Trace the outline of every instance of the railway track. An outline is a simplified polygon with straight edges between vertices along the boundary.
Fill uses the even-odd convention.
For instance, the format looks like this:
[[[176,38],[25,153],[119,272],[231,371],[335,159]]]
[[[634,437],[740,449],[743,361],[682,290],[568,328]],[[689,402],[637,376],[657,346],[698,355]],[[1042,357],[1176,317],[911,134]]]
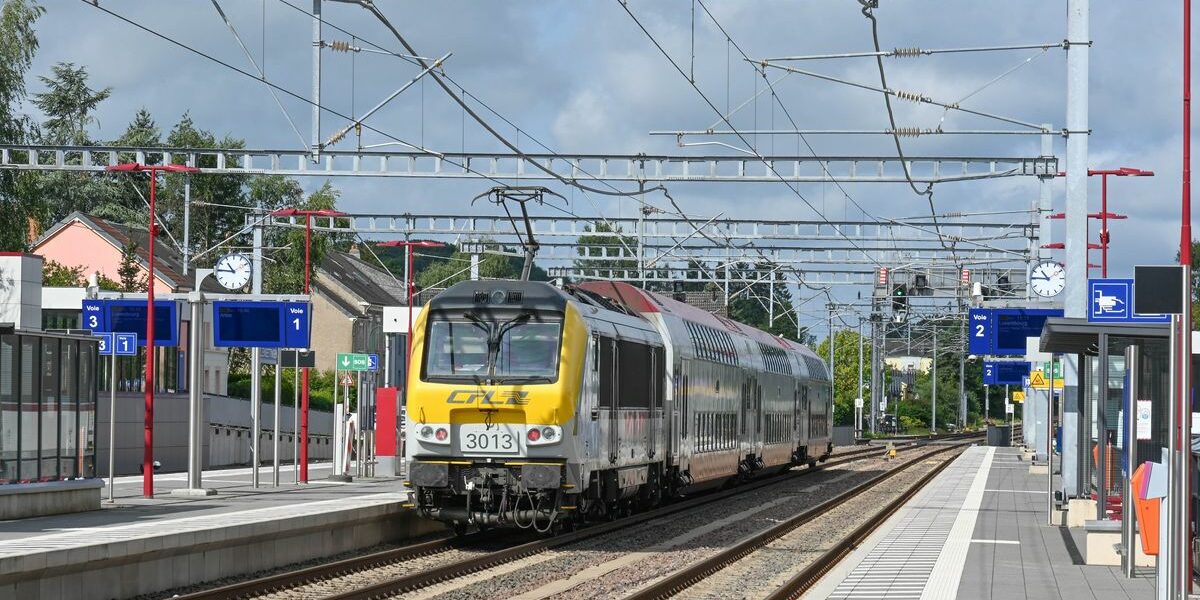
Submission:
[[[886,450],[881,447],[869,447],[840,453],[816,468],[791,471],[781,475],[753,481],[730,489],[712,492],[608,523],[592,525],[576,531],[549,538],[542,538],[421,570],[369,585],[324,596],[341,600],[382,598],[423,588],[567,545],[608,534],[699,507],[784,481],[883,454]],[[458,550],[467,550],[495,542],[494,532],[483,532],[458,538],[445,538],[311,567],[267,576],[212,589],[176,596],[182,600],[254,598],[387,567],[422,558]],[[913,441],[900,444],[900,448],[921,445],[929,441]],[[961,439],[969,434],[940,437],[936,441]]]
[[[873,489],[931,457],[960,450],[962,446],[954,445],[937,450],[863,482],[847,491],[743,540],[707,558],[676,572],[628,597],[632,600],[656,600],[672,597],[756,552],[800,527],[851,501],[863,493]],[[917,482],[873,514],[869,519],[839,541],[829,550],[767,597],[771,600],[780,600],[798,598],[834,566],[952,462],[948,458],[923,475]]]

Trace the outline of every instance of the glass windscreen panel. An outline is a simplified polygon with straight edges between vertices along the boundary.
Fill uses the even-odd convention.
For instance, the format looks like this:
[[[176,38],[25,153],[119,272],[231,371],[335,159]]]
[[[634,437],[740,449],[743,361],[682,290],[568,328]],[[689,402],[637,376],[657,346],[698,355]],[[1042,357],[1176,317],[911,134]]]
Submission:
[[[437,320],[429,325],[425,360],[424,379],[429,380],[490,380],[496,383],[523,381],[554,381],[557,377],[561,336],[561,322],[508,322]]]
[[[495,371],[497,377],[510,377],[555,380],[557,375],[561,328],[560,323],[523,323],[506,330],[501,336]]]
[[[426,377],[434,379],[439,378],[454,378],[478,376],[486,376],[488,372],[488,332],[478,324],[467,321],[436,321],[430,324],[426,355]]]

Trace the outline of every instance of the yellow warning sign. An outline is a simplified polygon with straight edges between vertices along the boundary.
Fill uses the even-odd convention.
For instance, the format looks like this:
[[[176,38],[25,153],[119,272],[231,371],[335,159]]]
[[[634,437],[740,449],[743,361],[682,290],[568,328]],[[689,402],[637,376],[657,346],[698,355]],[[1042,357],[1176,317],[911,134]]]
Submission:
[[[1030,380],[1029,387],[1035,389],[1048,390],[1050,381],[1046,376],[1044,371],[1040,370],[1033,370],[1030,374]],[[1063,389],[1063,380],[1057,377],[1054,381],[1054,385],[1055,389]]]
[[[1023,403],[1025,399],[1025,392],[1018,390],[1012,392],[1012,403]]]

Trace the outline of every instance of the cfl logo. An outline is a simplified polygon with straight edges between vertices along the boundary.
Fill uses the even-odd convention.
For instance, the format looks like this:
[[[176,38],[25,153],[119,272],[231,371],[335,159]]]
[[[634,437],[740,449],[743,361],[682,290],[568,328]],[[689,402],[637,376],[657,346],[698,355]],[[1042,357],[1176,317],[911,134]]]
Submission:
[[[470,404],[491,405],[523,406],[529,404],[528,391],[462,390],[453,390],[447,398],[447,404],[472,405]]]

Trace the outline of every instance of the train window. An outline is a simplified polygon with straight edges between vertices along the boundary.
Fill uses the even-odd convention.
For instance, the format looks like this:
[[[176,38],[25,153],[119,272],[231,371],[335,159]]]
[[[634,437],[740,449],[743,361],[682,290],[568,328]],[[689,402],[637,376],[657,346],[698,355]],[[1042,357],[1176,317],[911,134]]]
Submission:
[[[621,408],[650,408],[649,387],[648,383],[651,378],[651,371],[650,347],[634,341],[620,340],[618,344],[617,360],[618,368],[618,402]]]
[[[514,326],[502,333],[496,358],[495,375],[499,377],[544,379],[552,381],[557,379],[561,327],[559,323],[536,323],[530,322]]]
[[[601,408],[608,409],[614,409],[614,394],[616,383],[614,379],[616,375],[615,366],[614,348],[615,344],[611,338],[600,337],[598,361],[600,365],[599,388],[599,399]]]
[[[435,321],[429,327],[429,342],[425,351],[425,374],[427,378],[450,377],[458,377],[474,375],[486,375],[488,364],[488,333],[478,325],[469,322]]]

